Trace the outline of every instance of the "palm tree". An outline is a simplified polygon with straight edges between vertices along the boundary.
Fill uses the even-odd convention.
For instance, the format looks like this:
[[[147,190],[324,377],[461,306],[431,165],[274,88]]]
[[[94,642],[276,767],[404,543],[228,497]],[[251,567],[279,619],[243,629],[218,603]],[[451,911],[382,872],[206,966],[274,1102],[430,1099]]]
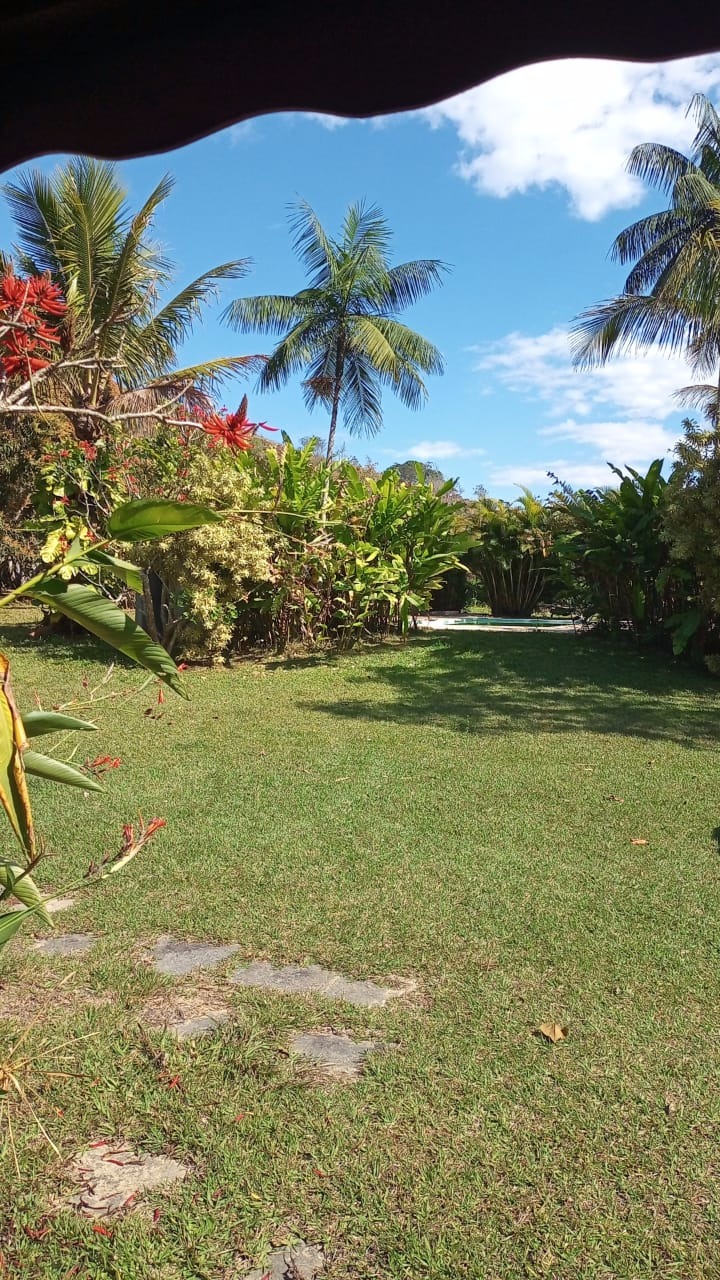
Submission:
[[[260,366],[261,357],[228,357],[182,368],[176,367],[176,350],[189,334],[204,305],[216,295],[220,281],[243,277],[250,267],[247,258],[222,264],[199,276],[168,301],[160,301],[173,279],[173,265],[150,236],[155,215],[172,190],[173,178],[165,175],[136,214],[130,211],[114,165],[86,158],[74,158],[49,177],[38,171],[29,171],[3,189],[20,236],[13,258],[18,270],[32,274],[48,273],[64,292],[68,305],[61,360],[43,376],[43,397],[74,411],[73,426],[79,438],[91,439],[102,431],[101,413],[111,417],[152,411],[168,404],[177,410],[207,405],[208,398],[223,379]]]
[[[576,365],[602,364],[615,352],[655,344],[686,354],[697,372],[717,371],[720,355],[720,116],[704,95],[697,94],[689,105],[697,120],[697,129],[689,157],[661,143],[645,143],[633,149],[627,166],[630,173],[659,188],[670,199],[669,208],[640,219],[618,235],[610,252],[617,262],[632,265],[621,295],[600,303],[580,315],[574,325],[573,338]],[[720,381],[714,385],[685,388],[677,394],[685,401],[706,405],[709,395],[714,404],[714,419],[720,427]]]
[[[326,460],[332,461],[339,410],[350,433],[375,434],[382,426],[381,389],[388,385],[409,408],[418,409],[428,395],[421,374],[442,374],[444,361],[436,347],[396,319],[397,315],[441,283],[445,266],[437,260],[416,260],[390,267],[388,256],[391,232],[379,209],[359,202],[348,208],[338,240],[329,237],[311,207],[304,200],[294,207],[290,219],[294,250],[310,275],[307,287],[293,295],[271,295],[241,298],[230,304],[224,314],[233,329],[283,335],[259,374],[259,390],[276,390],[297,374],[302,374],[305,403],[311,409],[321,403],[330,413]]]

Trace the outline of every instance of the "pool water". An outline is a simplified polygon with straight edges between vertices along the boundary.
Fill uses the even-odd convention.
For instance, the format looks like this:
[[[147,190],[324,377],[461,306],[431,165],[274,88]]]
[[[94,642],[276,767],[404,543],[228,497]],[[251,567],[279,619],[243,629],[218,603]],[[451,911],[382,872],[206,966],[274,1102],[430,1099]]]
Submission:
[[[480,615],[470,615],[449,620],[454,625],[469,625],[489,627],[510,627],[514,626],[521,627],[549,628],[562,626],[566,627],[572,623],[572,619],[568,618],[563,619],[541,618],[505,618]]]

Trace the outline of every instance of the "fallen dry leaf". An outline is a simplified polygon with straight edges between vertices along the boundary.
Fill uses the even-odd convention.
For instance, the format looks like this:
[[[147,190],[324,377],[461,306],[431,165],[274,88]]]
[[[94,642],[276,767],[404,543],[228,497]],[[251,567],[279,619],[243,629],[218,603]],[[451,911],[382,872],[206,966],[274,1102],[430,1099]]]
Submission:
[[[644,838],[631,838],[631,844],[637,846],[644,846],[648,845],[649,841]]]
[[[533,1034],[544,1038],[554,1044],[567,1039],[569,1028],[556,1023],[543,1023],[534,1029]]]

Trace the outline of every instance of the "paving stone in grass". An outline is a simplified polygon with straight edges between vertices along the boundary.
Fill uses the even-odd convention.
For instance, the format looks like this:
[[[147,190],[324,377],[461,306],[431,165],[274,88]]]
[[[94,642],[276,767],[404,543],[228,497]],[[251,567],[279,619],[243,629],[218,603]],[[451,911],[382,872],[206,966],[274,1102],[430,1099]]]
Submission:
[[[32,950],[36,951],[49,958],[81,955],[90,950],[95,944],[97,940],[93,935],[80,933],[53,936],[40,940],[32,945]]]
[[[341,1000],[356,1006],[369,1007],[382,1007],[391,999],[406,994],[413,986],[409,983],[400,988],[382,987],[370,981],[359,981],[346,978],[340,974],[317,965],[276,967],[266,961],[255,961],[230,973],[229,980],[236,985],[269,990],[287,994],[320,994],[327,998]]]
[[[213,1034],[228,1017],[227,1013],[211,1015],[201,1015],[168,1024],[167,1030],[173,1034],[180,1040],[194,1039],[203,1036]]]
[[[362,1073],[365,1058],[367,1054],[385,1047],[378,1041],[353,1041],[349,1036],[332,1032],[296,1033],[290,1044],[291,1051],[308,1059],[317,1066],[329,1077],[344,1080],[358,1079]]]
[[[155,1156],[133,1151],[126,1142],[119,1140],[114,1143],[104,1141],[93,1145],[86,1151],[76,1157],[71,1168],[71,1174],[75,1182],[79,1184],[79,1190],[64,1201],[85,1217],[94,1218],[107,1217],[124,1209],[133,1207],[137,1198],[142,1192],[166,1186],[184,1179],[191,1170],[185,1165],[167,1156]]]
[[[216,966],[234,954],[239,948],[237,944],[218,945],[178,941],[169,936],[161,936],[152,950],[155,972],[171,976],[182,976],[202,968],[210,968]]]
[[[242,1277],[238,1276],[238,1280],[314,1280],[324,1270],[325,1262],[322,1247],[302,1244],[287,1248],[282,1248],[271,1251],[264,1266],[253,1270]]]
[[[69,896],[48,899],[45,903],[46,910],[51,914],[56,914],[71,909],[75,904],[75,899]]]
[[[145,1006],[140,1016],[141,1023],[154,1030],[170,1032],[180,1040],[194,1039],[214,1033],[229,1017],[229,1011],[218,997],[214,990],[169,994],[165,991],[156,994]]]

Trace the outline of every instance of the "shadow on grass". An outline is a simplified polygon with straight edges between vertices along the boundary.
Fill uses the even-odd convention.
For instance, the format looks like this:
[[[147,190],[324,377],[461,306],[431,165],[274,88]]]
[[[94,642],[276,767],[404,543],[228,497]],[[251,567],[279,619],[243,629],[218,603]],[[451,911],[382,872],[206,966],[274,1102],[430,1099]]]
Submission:
[[[518,730],[531,733],[588,732],[703,745],[720,740],[720,724],[717,682],[703,672],[673,665],[667,655],[636,649],[602,637],[497,634],[418,637],[392,662],[374,663],[371,656],[362,674],[348,675],[348,683],[358,685],[358,697],[335,702],[299,702],[303,708],[339,717],[415,725],[438,724],[462,733],[489,734]]]
[[[0,648],[9,651],[31,651],[58,661],[98,662],[106,664],[112,662],[118,667],[134,667],[132,661],[79,628],[73,633],[65,632],[51,628],[40,628],[40,611],[26,606],[17,608],[9,607],[0,611]]]

